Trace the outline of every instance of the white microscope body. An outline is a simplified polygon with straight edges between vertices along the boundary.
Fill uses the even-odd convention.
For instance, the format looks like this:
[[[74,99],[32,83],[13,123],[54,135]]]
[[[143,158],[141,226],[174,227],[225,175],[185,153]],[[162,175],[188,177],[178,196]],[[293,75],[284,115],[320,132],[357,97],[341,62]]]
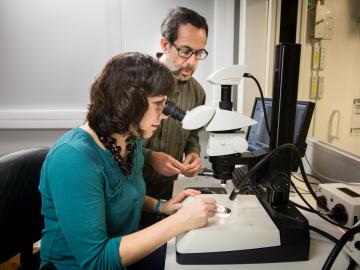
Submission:
[[[244,152],[248,147],[247,141],[238,134],[234,133],[221,133],[232,130],[238,130],[242,128],[256,124],[256,121],[242,114],[235,111],[226,110],[205,105],[201,105],[187,112],[182,121],[183,128],[192,130],[206,126],[205,130],[210,132],[210,136],[207,147],[206,152],[209,156],[215,156],[226,155]],[[246,66],[233,65],[222,68],[211,74],[207,79],[211,84],[220,85],[238,85],[240,82]]]

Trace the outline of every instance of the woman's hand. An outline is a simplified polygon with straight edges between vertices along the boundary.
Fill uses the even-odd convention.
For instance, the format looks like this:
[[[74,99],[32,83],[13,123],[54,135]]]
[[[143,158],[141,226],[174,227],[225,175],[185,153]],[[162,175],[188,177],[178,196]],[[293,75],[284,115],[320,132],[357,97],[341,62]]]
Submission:
[[[196,190],[191,189],[187,189],[178,194],[178,195],[163,203],[161,203],[160,208],[160,213],[168,215],[170,215],[174,213],[181,208],[182,208],[183,204],[182,203],[186,197],[187,198],[189,196],[196,196],[201,194],[201,192]]]
[[[217,208],[216,200],[210,197],[202,198],[199,197],[194,200],[194,202],[188,204],[183,207],[174,215],[178,216],[178,219],[182,226],[182,231],[187,231],[201,227],[205,226],[208,222],[208,218],[210,218],[214,216],[216,212]]]

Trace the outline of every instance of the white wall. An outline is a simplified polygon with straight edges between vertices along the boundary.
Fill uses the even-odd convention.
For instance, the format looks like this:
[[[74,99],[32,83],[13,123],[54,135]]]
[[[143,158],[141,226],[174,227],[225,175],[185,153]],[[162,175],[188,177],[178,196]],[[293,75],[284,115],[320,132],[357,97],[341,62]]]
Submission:
[[[254,76],[259,81],[265,96],[271,96],[272,92],[273,59],[276,34],[276,18],[277,0],[270,1],[258,0],[242,0],[240,7],[240,24],[239,47],[239,64],[245,64],[247,67],[247,72]],[[255,97],[260,96],[258,89],[254,81],[250,79],[244,79],[239,88],[238,102],[238,106],[237,110],[249,116],[251,115],[253,105]]]
[[[1,61],[0,70],[0,102],[1,110],[41,110],[74,109],[85,110],[88,102],[88,94],[89,86],[100,69],[108,58],[119,50],[120,34],[120,26],[115,29],[111,26],[115,23],[120,24],[120,10],[116,13],[112,11],[119,8],[115,1],[98,1],[76,0],[51,1],[37,0],[26,1],[16,0],[3,0],[1,4],[0,15],[1,20],[0,27],[1,47],[0,52]],[[117,21],[113,17],[118,17]]]
[[[173,1],[159,0],[150,1],[144,0],[122,1],[114,0],[64,0],[58,1],[36,0],[1,0],[0,8],[0,153],[13,151],[26,147],[41,145],[51,145],[55,139],[67,130],[82,123],[85,114],[90,86],[97,74],[111,56],[119,52],[137,50],[154,55],[159,49],[160,23],[169,8],[179,5],[186,6],[197,11],[205,17],[209,24],[209,37],[207,47],[210,56],[199,67],[195,76],[203,85],[207,93],[207,103],[213,104],[217,93],[206,81],[206,77],[217,68],[232,63],[233,43],[233,20],[234,0],[200,0],[196,1],[182,0]]]

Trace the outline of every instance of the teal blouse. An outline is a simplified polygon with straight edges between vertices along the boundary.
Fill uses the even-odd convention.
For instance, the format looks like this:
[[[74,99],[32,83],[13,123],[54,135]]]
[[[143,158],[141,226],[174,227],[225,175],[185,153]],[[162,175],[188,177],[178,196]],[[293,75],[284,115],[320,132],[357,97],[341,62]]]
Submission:
[[[58,140],[50,150],[42,167],[39,189],[42,196],[42,212],[45,222],[41,243],[41,257],[42,265],[52,262],[57,269],[124,269],[119,254],[119,247],[122,237],[137,230],[145,195],[145,186],[142,171],[144,159],[142,152],[143,141],[138,139],[136,143],[135,165],[130,175],[125,176],[111,156],[110,152],[99,147],[88,133],[79,127],[69,131]]]

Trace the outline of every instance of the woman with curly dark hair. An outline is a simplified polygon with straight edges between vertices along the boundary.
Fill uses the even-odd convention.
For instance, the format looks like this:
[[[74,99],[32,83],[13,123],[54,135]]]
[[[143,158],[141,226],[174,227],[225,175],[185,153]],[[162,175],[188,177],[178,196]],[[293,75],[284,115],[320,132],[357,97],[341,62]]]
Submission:
[[[185,231],[205,225],[216,209],[216,202],[212,199],[202,200],[183,207],[182,202],[187,196],[194,196],[200,194],[194,190],[187,190],[165,202],[156,200],[145,195],[145,185],[142,173],[144,159],[142,151],[143,139],[150,137],[166,116],[162,113],[167,97],[174,89],[174,79],[170,71],[154,58],[140,53],[124,53],[111,59],[92,85],[90,102],[86,123],[82,126],[71,130],[65,134],[52,146],[43,165],[39,187],[42,197],[42,212],[45,222],[41,244],[41,266],[46,269],[122,269],[145,257],[160,247],[174,236]],[[143,230],[137,231],[141,210],[169,216],[159,222]]]

